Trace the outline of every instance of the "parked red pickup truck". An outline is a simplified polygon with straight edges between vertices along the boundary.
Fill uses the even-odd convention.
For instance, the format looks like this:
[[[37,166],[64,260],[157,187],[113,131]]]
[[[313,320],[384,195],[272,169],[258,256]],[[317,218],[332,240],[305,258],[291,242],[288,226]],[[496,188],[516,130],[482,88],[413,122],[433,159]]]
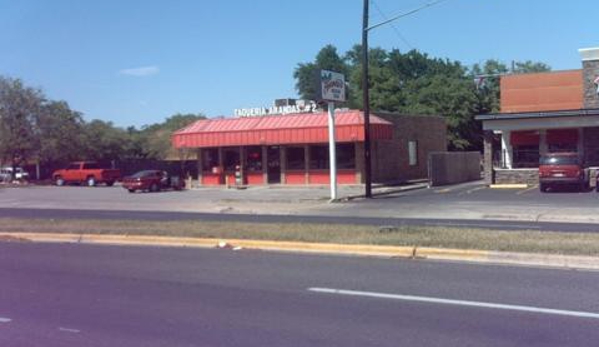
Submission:
[[[108,186],[112,186],[121,176],[120,170],[116,169],[106,169],[100,168],[96,162],[74,162],[69,164],[67,168],[55,171],[52,176],[54,182],[58,187],[70,183],[86,184],[88,186],[93,186],[104,183]]]

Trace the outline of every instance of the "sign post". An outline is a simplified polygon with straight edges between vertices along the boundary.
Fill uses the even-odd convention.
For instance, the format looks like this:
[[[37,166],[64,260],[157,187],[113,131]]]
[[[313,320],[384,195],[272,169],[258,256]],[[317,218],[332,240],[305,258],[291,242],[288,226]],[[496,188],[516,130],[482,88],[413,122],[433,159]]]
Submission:
[[[320,70],[318,76],[317,97],[318,101],[327,102],[328,106],[328,124],[329,146],[330,180],[330,185],[331,201],[335,201],[338,197],[337,190],[337,178],[336,155],[335,130],[335,102],[344,102],[346,93],[345,88],[345,80],[343,74],[326,70]]]

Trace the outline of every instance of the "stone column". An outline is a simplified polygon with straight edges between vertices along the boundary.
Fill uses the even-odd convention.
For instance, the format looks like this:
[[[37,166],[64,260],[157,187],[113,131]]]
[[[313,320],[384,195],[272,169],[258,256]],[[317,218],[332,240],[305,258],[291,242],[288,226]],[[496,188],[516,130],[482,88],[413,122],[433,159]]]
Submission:
[[[546,155],[548,152],[547,135],[547,131],[546,129],[542,129],[540,130],[539,131],[539,152],[541,156]]]
[[[512,154],[511,137],[511,131],[504,130],[502,133],[501,141],[502,147],[502,159],[504,168],[511,169],[512,169],[512,158],[513,152]]]
[[[585,157],[584,135],[584,128],[578,128],[578,136],[577,149],[578,155],[579,157],[584,159]]]
[[[599,85],[594,82],[599,82],[599,48],[589,48],[587,49],[580,49],[579,51],[582,57],[583,63],[583,77],[584,99],[584,108],[589,109],[594,109],[599,108]]]
[[[494,135],[492,131],[484,131],[484,145],[483,162],[484,176],[485,184],[489,185],[494,184],[493,173],[493,141]]]

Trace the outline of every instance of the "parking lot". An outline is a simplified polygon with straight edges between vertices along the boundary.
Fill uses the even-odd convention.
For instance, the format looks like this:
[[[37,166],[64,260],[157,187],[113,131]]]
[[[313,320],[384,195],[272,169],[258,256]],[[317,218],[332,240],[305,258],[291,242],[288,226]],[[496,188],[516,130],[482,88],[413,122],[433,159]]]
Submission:
[[[599,222],[599,194],[593,191],[579,192],[572,190],[561,190],[542,194],[537,187],[518,189],[491,189],[479,181],[451,186],[417,189],[404,191],[396,187],[376,188],[379,195],[372,199],[355,198],[339,203],[328,203],[328,187],[255,187],[242,190],[218,188],[201,188],[177,192],[139,193],[131,194],[120,187],[83,187],[27,186],[12,188],[0,188],[0,208],[71,209],[198,212],[300,215],[402,218],[525,220],[529,221]],[[340,196],[355,196],[364,192],[360,186],[340,188]]]

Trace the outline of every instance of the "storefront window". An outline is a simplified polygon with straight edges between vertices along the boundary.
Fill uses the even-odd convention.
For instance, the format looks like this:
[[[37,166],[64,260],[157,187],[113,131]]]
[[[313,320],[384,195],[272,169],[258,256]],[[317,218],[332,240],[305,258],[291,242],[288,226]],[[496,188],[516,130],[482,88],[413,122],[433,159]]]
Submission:
[[[235,171],[236,167],[236,166],[240,165],[240,153],[239,148],[225,148],[223,151],[223,160],[224,170],[227,171]]]
[[[310,169],[329,169],[329,151],[328,146],[324,145],[320,145],[316,146],[310,146]]]
[[[214,148],[210,149],[203,149],[202,152],[202,170],[205,171],[212,171],[214,167],[217,167],[219,163],[218,154],[218,149]]]
[[[287,170],[305,170],[305,151],[303,147],[289,147],[286,149],[287,161]]]
[[[356,165],[355,154],[355,145],[351,143],[336,144],[337,169],[355,169]],[[310,146],[310,169],[329,169],[329,146],[327,145]]]
[[[355,169],[355,145],[352,143],[346,143],[342,144],[337,144],[336,148],[337,164],[337,169]],[[328,146],[327,149],[328,151]]]
[[[521,145],[519,146],[514,146],[512,151],[513,155],[513,168],[535,168],[539,166],[539,160],[540,156],[539,151],[539,145]]]
[[[258,146],[254,146],[252,147],[248,147],[246,151],[246,164],[244,169],[249,172],[262,172],[262,148]]]

